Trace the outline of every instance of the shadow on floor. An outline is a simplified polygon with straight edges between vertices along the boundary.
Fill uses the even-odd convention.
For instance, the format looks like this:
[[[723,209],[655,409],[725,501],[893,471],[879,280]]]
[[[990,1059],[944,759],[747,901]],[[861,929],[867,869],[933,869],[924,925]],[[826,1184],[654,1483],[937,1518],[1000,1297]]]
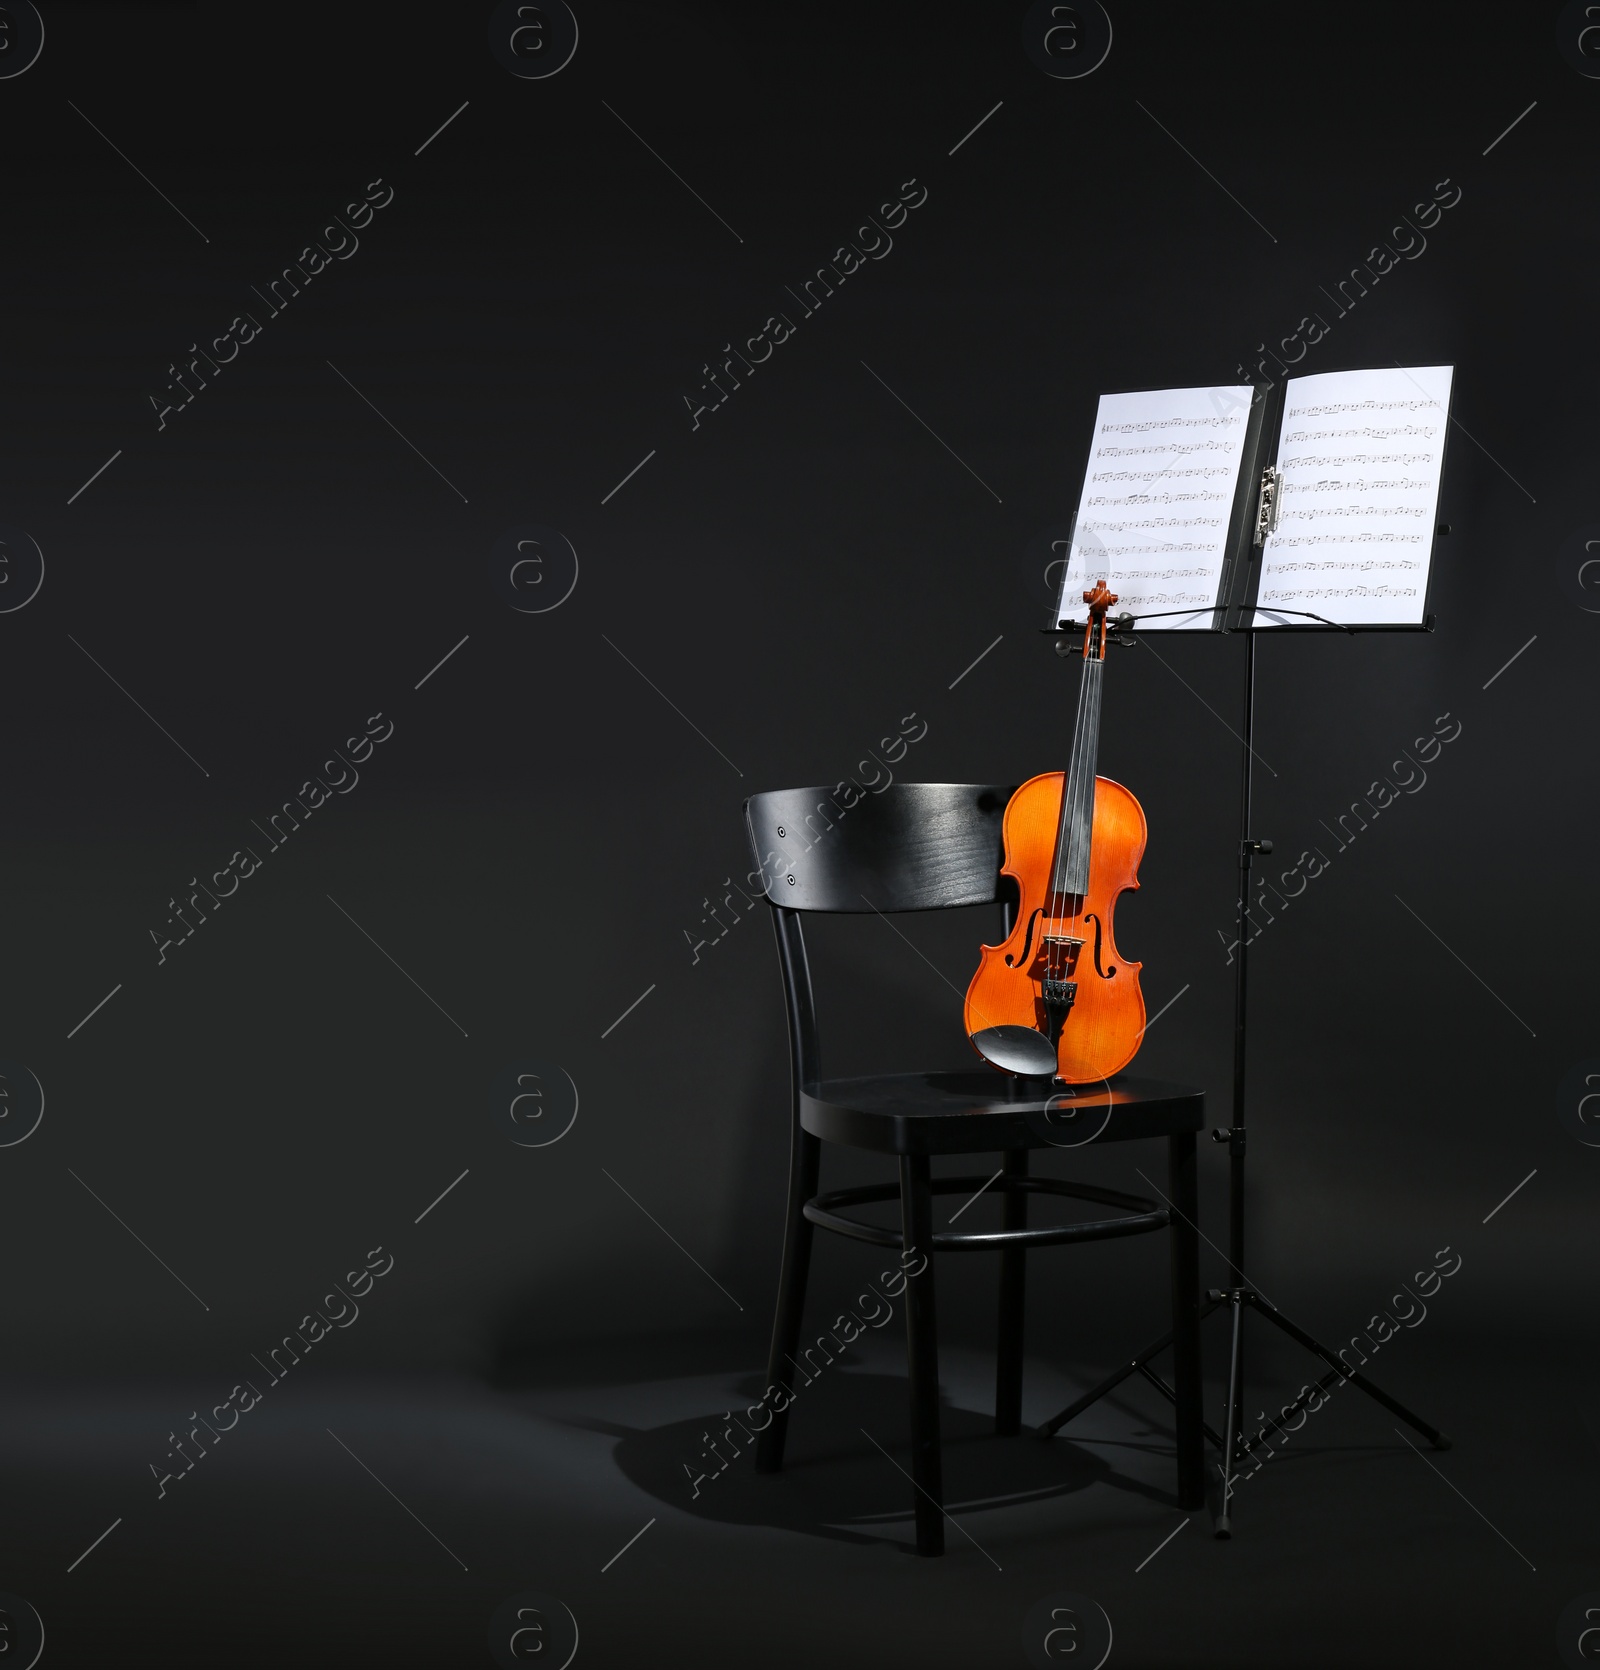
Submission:
[[[906,1383],[903,1377],[857,1370],[820,1378],[799,1392],[792,1410],[784,1469],[777,1475],[757,1475],[746,1408],[754,1405],[763,1388],[755,1375],[729,1382],[739,1402],[641,1429],[581,1416],[558,1417],[567,1425],[617,1438],[613,1459],[624,1477],[667,1507],[725,1524],[767,1526],[850,1543],[907,1546],[913,1499],[906,1434]],[[1102,1483],[1175,1507],[1175,1493],[1156,1484],[1172,1467],[1170,1440],[1148,1430],[1120,1433],[1116,1466],[1099,1451],[1064,1439],[996,1438],[992,1418],[941,1399],[945,1504],[951,1513],[1049,1500]]]

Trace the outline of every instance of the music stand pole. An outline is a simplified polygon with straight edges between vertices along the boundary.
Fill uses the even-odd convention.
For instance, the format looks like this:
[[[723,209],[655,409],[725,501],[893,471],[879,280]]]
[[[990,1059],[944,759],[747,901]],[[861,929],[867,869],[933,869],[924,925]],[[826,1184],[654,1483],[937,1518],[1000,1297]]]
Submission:
[[[1246,628],[1247,647],[1244,682],[1235,961],[1234,1039],[1231,1125],[1227,1131],[1213,1131],[1213,1140],[1226,1141],[1229,1155],[1228,1302],[1232,1320],[1230,1358],[1222,1468],[1223,1494],[1216,1527],[1218,1536],[1231,1535],[1229,1515],[1235,1446],[1243,1431],[1243,1364],[1242,1293],[1244,1289],[1244,1174],[1246,1143],[1246,1083],[1248,1028],[1248,998],[1249,892],[1254,854],[1272,852],[1272,842],[1251,837],[1253,782],[1253,721],[1256,648],[1256,631]]]

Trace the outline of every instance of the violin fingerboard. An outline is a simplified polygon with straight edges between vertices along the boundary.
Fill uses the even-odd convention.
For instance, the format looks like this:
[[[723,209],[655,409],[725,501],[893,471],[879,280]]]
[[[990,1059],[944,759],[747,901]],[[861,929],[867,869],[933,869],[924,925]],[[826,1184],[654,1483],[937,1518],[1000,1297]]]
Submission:
[[[1078,803],[1070,810],[1063,856],[1055,878],[1055,892],[1082,895],[1088,892],[1094,802],[1094,780],[1091,776],[1085,790],[1078,795]]]

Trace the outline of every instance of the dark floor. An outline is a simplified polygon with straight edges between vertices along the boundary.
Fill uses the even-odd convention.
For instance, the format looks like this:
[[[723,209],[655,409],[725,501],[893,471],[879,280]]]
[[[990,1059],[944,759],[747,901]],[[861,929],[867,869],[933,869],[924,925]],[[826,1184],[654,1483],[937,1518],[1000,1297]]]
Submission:
[[[558,1666],[577,1628],[577,1664],[957,1666],[1092,1662],[1109,1626],[1112,1666],[1516,1666],[1558,1664],[1557,1623],[1572,1601],[1600,1585],[1600,1539],[1592,1516],[1600,1465],[1585,1377],[1571,1364],[1533,1364],[1515,1350],[1465,1356],[1419,1336],[1395,1343],[1388,1382],[1454,1437],[1452,1452],[1412,1451],[1383,1412],[1346,1387],[1236,1496],[1234,1540],[1214,1541],[1207,1512],[1183,1516],[1174,1504],[1170,1428],[1160,1398],[1146,1386],[1090,1412],[1068,1440],[996,1439],[989,1434],[990,1361],[976,1352],[945,1352],[949,1555],[935,1562],[912,1555],[900,1342],[891,1327],[799,1391],[786,1473],[762,1478],[722,1440],[723,1414],[757,1397],[750,1341],[647,1340],[563,1357],[534,1383],[497,1388],[459,1378],[284,1380],[161,1500],[148,1462],[164,1458],[174,1417],[195,1406],[195,1385],[9,1385],[4,1397],[5,1550],[0,1586],[38,1608],[51,1665],[490,1665],[489,1621],[508,1601],[543,1596],[545,1637],[526,1661]],[[1023,1626],[1075,1594],[1084,1657],[1028,1655]],[[1025,1417],[1042,1420],[1088,1380],[1030,1360]],[[1264,1358],[1282,1402],[1297,1362]],[[708,1433],[729,1464],[702,1461]]]

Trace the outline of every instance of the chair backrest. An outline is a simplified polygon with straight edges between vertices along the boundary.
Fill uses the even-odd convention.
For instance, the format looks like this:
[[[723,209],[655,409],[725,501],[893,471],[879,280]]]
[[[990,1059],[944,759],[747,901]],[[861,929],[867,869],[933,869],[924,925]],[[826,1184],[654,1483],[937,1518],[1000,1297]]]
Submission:
[[[815,787],[772,791],[753,796],[745,802],[747,830],[763,889],[772,904],[792,910],[842,913],[939,909],[991,902],[999,899],[1003,812],[1013,789],[994,785],[902,783],[869,795],[848,784],[843,790]]]
[[[1005,929],[1010,923],[1010,888],[998,874],[1003,858],[1002,818],[1013,789],[989,784],[894,784],[841,806],[842,792],[822,787],[770,791],[750,797],[745,804],[746,827],[756,865],[749,880],[757,880],[772,907],[784,986],[790,1040],[795,1141],[799,1142],[798,1093],[822,1078],[811,976],[801,928],[801,912],[854,913],[929,910],[1005,901]]]

